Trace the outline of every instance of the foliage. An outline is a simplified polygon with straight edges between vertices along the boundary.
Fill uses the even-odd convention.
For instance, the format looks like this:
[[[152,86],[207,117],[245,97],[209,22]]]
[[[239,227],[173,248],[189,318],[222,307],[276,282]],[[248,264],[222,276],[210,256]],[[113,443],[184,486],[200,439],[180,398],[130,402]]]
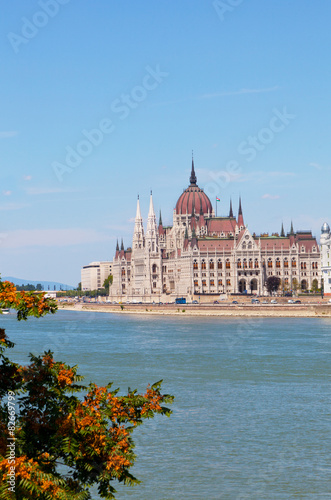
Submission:
[[[36,289],[36,288],[33,284],[29,284],[29,283],[25,285],[16,285],[16,289],[19,291],[35,291]]]
[[[112,285],[113,281],[113,277],[110,273],[109,275],[105,280],[103,284],[103,286],[105,289],[107,294],[109,294],[109,287]]]
[[[100,288],[102,289],[95,290],[91,290],[85,291],[77,290],[57,291],[56,296],[58,297],[56,298],[71,297],[84,297],[84,296],[88,297],[92,297],[105,296],[109,294],[109,292],[106,292],[105,288]]]
[[[318,290],[318,280],[316,279],[315,278],[312,282],[312,292],[316,293]]]
[[[5,351],[15,346],[7,337],[4,330],[0,330],[0,498],[7,500],[83,500],[91,498],[89,490],[92,485],[97,485],[100,497],[111,499],[116,491],[112,485],[114,479],[129,485],[140,482],[128,471],[135,461],[134,444],[131,436],[134,429],[146,419],[158,414],[170,416],[171,411],[162,404],[172,402],[173,396],[160,394],[161,382],[148,387],[143,395],[129,389],[126,396],[118,396],[118,389],[112,391],[112,383],[100,388],[91,382],[87,387],[80,384],[83,378],[77,374],[77,367],[54,360],[51,350],[39,356],[30,355],[30,364],[23,366],[13,362],[5,355]],[[41,294],[18,293],[10,282],[0,282],[0,306],[16,308],[19,321],[31,315],[39,317],[56,311],[56,304]],[[15,437],[15,492],[10,490],[8,484],[12,465],[8,453],[8,445]],[[16,428],[12,424],[9,408],[10,400],[15,400],[16,418]]]
[[[266,285],[267,289],[270,294],[274,293],[272,292],[277,292],[278,289],[280,285],[281,280],[280,279],[278,276],[270,276],[267,278]]]

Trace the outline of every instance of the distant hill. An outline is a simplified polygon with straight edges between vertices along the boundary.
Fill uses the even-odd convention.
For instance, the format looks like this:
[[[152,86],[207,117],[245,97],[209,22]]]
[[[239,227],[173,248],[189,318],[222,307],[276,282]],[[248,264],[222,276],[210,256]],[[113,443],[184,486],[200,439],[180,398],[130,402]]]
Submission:
[[[55,290],[72,290],[76,287],[62,283],[49,281],[36,281],[26,280],[14,277],[8,276],[5,277],[1,277],[1,280],[4,281],[6,280],[11,282],[15,284],[16,285],[25,285],[30,284],[36,286],[37,284],[41,284],[43,289],[43,290],[47,291],[48,289],[53,291],[55,286]]]

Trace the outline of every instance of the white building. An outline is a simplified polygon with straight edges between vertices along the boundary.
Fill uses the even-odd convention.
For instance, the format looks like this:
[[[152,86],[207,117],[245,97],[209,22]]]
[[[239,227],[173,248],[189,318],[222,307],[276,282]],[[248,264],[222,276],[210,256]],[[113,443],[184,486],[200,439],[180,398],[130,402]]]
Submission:
[[[329,225],[325,222],[321,229],[320,247],[321,257],[321,269],[324,287],[324,295],[331,295],[331,260],[330,256],[331,252],[331,238],[330,229]]]
[[[85,266],[81,270],[81,287],[82,291],[86,291],[95,290],[103,288],[104,282],[112,272],[112,262],[106,261],[101,262],[93,262]]]

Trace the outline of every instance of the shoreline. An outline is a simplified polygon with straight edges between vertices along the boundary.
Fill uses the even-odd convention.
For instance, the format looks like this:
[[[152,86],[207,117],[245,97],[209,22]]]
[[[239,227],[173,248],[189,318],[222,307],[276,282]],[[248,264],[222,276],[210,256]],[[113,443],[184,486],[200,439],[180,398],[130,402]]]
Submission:
[[[124,304],[122,310],[120,305],[112,305],[90,304],[86,305],[78,304],[64,304],[60,303],[57,310],[63,310],[89,312],[97,312],[117,314],[156,315],[184,316],[225,317],[235,317],[246,318],[244,317],[293,318],[303,317],[307,318],[326,317],[331,317],[331,305],[326,305],[322,304],[316,305],[254,305],[189,305],[185,304],[178,307],[178,305],[128,305]]]

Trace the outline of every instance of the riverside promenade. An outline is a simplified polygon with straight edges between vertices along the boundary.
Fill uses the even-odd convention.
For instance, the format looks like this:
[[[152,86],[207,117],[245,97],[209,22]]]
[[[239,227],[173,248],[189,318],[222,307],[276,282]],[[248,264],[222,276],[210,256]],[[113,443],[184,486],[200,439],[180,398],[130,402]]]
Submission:
[[[126,304],[127,303],[119,304],[71,302],[58,302],[59,310],[90,311],[97,312],[123,314],[164,315],[182,316],[186,315],[191,316],[212,316],[235,317],[273,317],[277,318],[284,317],[305,317],[309,318],[324,317],[331,317],[331,303],[328,303],[328,299],[319,299],[300,298],[302,304],[289,304],[287,299],[283,298],[277,298],[277,304],[271,304],[268,298],[268,304],[262,304],[262,298],[260,304],[252,304],[248,298],[236,298],[239,304],[233,304],[232,301],[225,301],[218,304],[209,303],[193,304]]]

